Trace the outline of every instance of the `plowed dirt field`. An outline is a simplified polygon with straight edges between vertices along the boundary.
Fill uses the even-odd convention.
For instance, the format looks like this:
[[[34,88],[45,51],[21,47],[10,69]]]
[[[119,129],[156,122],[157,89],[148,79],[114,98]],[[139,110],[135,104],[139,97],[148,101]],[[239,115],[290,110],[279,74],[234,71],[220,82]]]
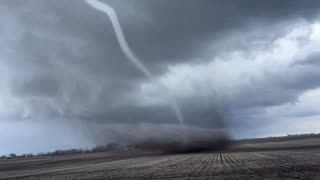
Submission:
[[[177,179],[194,179],[198,180],[207,179],[320,179],[320,146],[319,139],[308,139],[306,140],[273,142],[263,143],[244,143],[232,150],[224,152],[214,152],[183,154],[155,154],[125,151],[121,152],[97,153],[59,156],[50,156],[19,159],[0,160],[0,179],[102,179]]]

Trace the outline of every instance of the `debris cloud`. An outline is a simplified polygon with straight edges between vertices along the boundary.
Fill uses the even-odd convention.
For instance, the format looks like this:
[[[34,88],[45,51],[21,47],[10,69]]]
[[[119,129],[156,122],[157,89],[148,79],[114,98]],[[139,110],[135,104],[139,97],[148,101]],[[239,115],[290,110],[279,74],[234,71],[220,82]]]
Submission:
[[[141,149],[153,151],[158,151],[168,153],[184,153],[208,151],[222,150],[228,147],[230,138],[226,130],[222,128],[212,129],[214,128],[204,128],[193,126],[189,126],[185,125],[183,126],[175,124],[151,124],[129,125],[121,125],[109,125],[106,127],[94,128],[97,130],[94,139],[97,140],[96,144],[106,144],[104,137],[109,137],[109,144],[113,144],[119,147]]]

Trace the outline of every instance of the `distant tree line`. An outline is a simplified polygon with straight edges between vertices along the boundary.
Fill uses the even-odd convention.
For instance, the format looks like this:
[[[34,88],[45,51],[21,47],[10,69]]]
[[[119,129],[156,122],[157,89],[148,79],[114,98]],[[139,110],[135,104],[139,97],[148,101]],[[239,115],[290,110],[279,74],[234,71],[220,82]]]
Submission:
[[[48,155],[54,156],[59,155],[78,154],[84,153],[99,152],[105,152],[109,151],[123,149],[127,149],[114,144],[110,144],[106,145],[99,145],[93,148],[89,149],[81,149],[83,148],[77,149],[59,150],[57,150],[53,152],[40,153],[34,154],[31,153],[18,155],[14,153],[11,153],[7,155],[4,155],[0,156],[0,159],[4,159],[23,158],[40,156],[50,156]]]
[[[244,139],[238,140],[236,141],[245,142],[272,142],[288,140],[297,140],[311,138],[320,138],[320,133],[316,134],[317,133],[310,133],[308,134],[288,134],[285,136],[275,136],[260,138]]]

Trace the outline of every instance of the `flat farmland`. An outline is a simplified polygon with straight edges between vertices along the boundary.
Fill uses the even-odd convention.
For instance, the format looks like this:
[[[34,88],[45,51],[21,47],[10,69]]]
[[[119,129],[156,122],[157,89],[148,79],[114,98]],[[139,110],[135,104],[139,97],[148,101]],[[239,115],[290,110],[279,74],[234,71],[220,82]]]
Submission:
[[[156,154],[132,151],[80,154],[74,155],[35,157],[31,158],[19,159],[0,160],[0,179],[107,179],[194,179],[198,180],[207,179],[320,179],[320,138],[306,138],[308,139],[290,140],[285,140],[274,142],[240,142],[224,152],[213,152],[182,154]]]

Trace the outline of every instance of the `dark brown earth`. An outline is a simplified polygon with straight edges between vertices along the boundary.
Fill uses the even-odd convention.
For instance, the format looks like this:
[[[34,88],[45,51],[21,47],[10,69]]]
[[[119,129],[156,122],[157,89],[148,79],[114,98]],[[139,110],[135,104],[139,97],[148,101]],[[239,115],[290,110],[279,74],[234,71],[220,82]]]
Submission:
[[[199,180],[206,179],[320,179],[320,137],[312,137],[314,138],[285,139],[274,141],[249,141],[251,140],[237,142],[229,149],[223,152],[214,152],[183,154],[170,154],[150,153],[129,150],[125,151],[71,155],[36,157],[20,159],[16,159],[0,160],[0,179],[97,179],[146,179],[195,179]]]

